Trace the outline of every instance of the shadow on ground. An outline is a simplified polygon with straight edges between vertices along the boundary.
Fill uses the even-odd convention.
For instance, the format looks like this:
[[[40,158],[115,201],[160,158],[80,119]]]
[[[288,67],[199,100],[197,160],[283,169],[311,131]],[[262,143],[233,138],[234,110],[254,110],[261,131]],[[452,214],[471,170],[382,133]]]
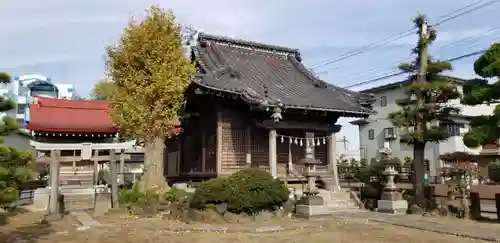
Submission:
[[[40,239],[45,237],[54,232],[51,228],[50,223],[40,222],[41,223],[36,223],[31,226],[27,226],[14,229],[7,232],[0,232],[0,243],[37,243]]]
[[[13,208],[15,209],[10,209],[6,210],[0,209],[0,226],[8,224],[10,218],[18,216],[29,212],[28,210],[21,208]]]

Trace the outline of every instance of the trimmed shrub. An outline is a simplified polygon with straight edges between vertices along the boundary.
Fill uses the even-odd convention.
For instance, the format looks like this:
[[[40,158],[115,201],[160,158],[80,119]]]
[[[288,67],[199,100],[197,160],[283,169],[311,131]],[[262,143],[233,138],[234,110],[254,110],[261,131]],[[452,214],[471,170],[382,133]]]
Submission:
[[[218,207],[215,205],[222,205],[227,206],[227,211],[234,213],[243,213],[254,214],[263,211],[272,211],[283,205],[288,199],[288,189],[278,180],[273,179],[271,175],[267,172],[259,169],[245,169],[231,175],[228,179],[211,179],[200,184],[191,199],[189,207],[201,210],[209,209],[216,211],[226,211],[224,210],[214,210]]]
[[[229,190],[228,210],[232,212],[253,214],[267,210],[272,211],[283,205],[288,199],[288,190],[280,181],[273,178],[268,172],[258,169],[251,168],[253,169],[245,169],[231,175],[227,180],[227,187]]]
[[[229,198],[228,193],[229,192],[226,187],[226,180],[221,178],[212,179],[202,182],[196,190],[192,197],[190,201],[190,207],[193,208],[202,210],[205,209],[211,205],[219,204],[223,203],[227,203]]]

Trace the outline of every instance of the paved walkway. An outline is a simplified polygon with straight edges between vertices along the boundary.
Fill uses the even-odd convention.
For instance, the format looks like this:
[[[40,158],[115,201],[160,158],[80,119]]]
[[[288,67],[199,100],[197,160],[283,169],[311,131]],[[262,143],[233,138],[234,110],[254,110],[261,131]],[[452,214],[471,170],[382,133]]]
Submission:
[[[495,223],[479,222],[468,220],[461,220],[453,218],[427,217],[416,215],[394,215],[371,212],[360,212],[355,214],[349,213],[338,213],[333,216],[347,221],[364,219],[369,221],[376,222],[385,223],[398,226],[445,234],[453,235],[470,238],[495,242],[500,242],[500,224]]]

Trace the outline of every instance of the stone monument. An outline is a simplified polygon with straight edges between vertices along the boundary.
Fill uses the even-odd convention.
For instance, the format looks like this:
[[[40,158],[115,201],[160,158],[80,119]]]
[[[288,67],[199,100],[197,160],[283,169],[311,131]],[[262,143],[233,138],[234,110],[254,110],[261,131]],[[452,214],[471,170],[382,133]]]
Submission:
[[[306,143],[305,157],[299,161],[302,164],[304,164],[305,170],[303,174],[307,181],[307,187],[300,199],[297,201],[296,208],[296,214],[303,217],[309,217],[323,215],[328,214],[328,211],[324,205],[323,198],[319,194],[318,188],[316,186],[316,180],[319,176],[315,169],[315,166],[322,163],[320,161],[315,159],[313,153],[310,142]]]
[[[378,151],[381,153],[381,158],[380,162],[385,166],[385,171],[382,173],[387,176],[387,182],[381,196],[381,200],[378,200],[377,205],[378,203],[377,211],[379,212],[397,214],[405,214],[408,208],[408,204],[406,200],[403,199],[402,194],[398,191],[395,183],[394,178],[398,173],[394,167],[401,163],[396,159],[391,158],[391,150],[388,143],[385,143],[383,148]]]

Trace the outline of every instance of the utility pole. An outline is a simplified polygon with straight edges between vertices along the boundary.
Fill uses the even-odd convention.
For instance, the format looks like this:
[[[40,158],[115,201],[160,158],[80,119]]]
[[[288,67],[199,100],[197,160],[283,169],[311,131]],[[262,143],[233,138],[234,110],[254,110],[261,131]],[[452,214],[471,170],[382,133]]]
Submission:
[[[424,196],[425,186],[424,182],[425,172],[424,166],[422,164],[425,159],[425,149],[426,141],[414,141],[413,146],[413,157],[414,161],[413,166],[413,171],[414,199],[416,204],[421,207],[425,207],[426,201]],[[428,62],[428,52],[429,36],[427,23],[425,19],[421,17],[421,22],[418,27],[419,29],[418,52],[419,68],[416,83],[425,83],[426,81]],[[424,134],[427,126],[422,114],[418,112],[415,118],[415,132],[418,134]],[[416,99],[416,106],[418,110],[425,106],[424,95],[421,90],[417,90],[414,94]]]
[[[417,79],[420,82],[426,82],[426,76],[428,64],[428,28],[427,23],[424,19],[421,24],[419,28],[419,46],[420,44],[419,51],[419,71]]]

